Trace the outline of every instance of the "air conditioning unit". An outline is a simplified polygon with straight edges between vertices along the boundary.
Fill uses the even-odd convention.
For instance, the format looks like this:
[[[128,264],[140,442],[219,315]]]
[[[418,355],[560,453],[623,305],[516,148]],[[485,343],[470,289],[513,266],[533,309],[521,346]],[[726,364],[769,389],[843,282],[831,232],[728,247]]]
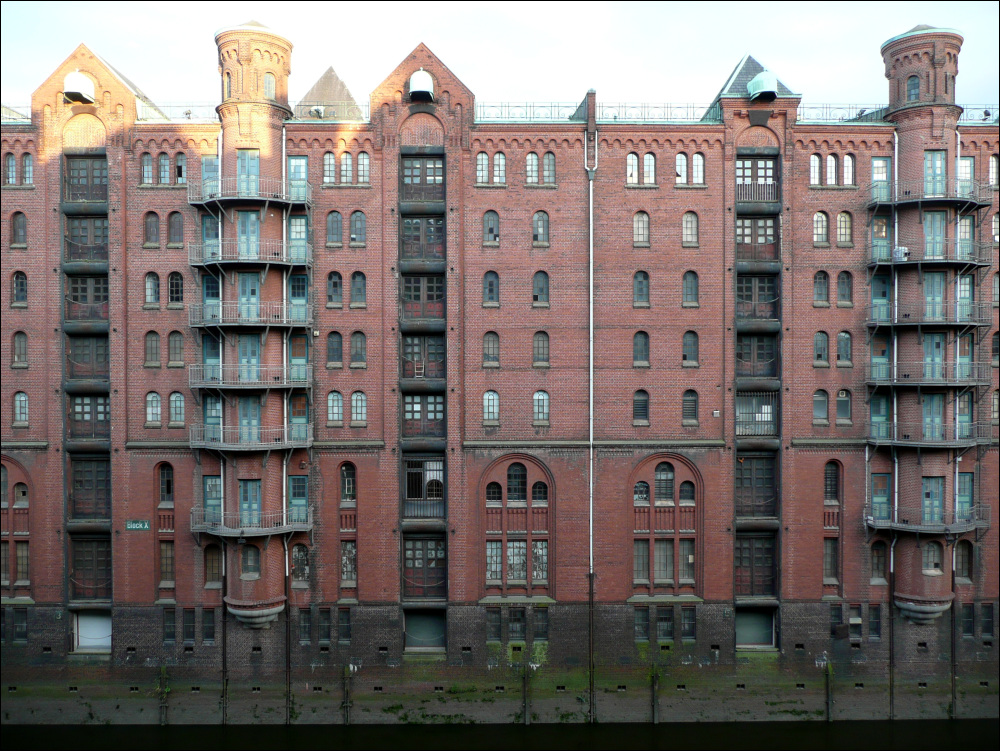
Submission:
[[[902,246],[895,246],[893,252],[893,257],[895,262],[902,262],[909,261],[910,253],[908,247]]]

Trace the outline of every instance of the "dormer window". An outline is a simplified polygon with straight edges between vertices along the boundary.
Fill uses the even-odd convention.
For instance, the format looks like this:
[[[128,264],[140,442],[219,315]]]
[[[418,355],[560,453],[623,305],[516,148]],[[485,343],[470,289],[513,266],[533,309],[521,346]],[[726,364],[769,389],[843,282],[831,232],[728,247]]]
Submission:
[[[413,102],[434,102],[434,81],[430,74],[421,68],[411,75],[409,84],[410,92],[410,100]]]

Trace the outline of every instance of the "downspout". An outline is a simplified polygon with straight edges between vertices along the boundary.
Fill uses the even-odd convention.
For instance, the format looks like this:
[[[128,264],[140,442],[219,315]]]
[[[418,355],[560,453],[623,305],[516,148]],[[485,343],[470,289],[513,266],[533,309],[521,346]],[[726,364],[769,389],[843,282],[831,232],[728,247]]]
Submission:
[[[595,721],[594,646],[594,580],[594,418],[594,179],[598,162],[596,122],[593,131],[594,143],[593,168],[589,164],[588,139],[590,135],[590,91],[587,96],[588,121],[584,136],[584,159],[588,182],[588,681],[589,685],[588,720],[591,724]]]
[[[888,682],[889,704],[889,721],[894,720],[894,688],[895,654],[894,634],[895,614],[894,604],[895,588],[894,553],[897,538],[894,532],[889,551],[889,587],[890,599],[888,604],[889,614],[888,622],[889,630],[889,661]]]
[[[288,535],[282,535],[284,566],[284,590],[286,607],[285,632],[285,724],[290,726],[292,719],[291,666],[291,607],[288,544]]]

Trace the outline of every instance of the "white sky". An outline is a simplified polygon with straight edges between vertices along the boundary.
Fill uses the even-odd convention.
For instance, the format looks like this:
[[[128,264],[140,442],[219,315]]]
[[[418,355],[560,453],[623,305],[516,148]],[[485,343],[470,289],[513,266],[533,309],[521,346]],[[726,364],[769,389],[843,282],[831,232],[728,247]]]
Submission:
[[[744,53],[751,53],[808,103],[882,104],[889,98],[879,48],[884,41],[921,23],[958,29],[965,37],[956,89],[959,104],[996,105],[1000,100],[1000,2],[613,3],[609,2],[532,3],[494,2],[280,3],[264,2],[101,3],[97,2],[3,2],[0,35],[0,98],[10,106],[28,105],[31,94],[81,41],[117,68],[159,105],[217,103],[220,89],[213,33],[220,28],[256,19],[293,41],[290,99],[296,102],[331,64],[361,103],[421,40],[475,93],[478,102],[579,102],[591,87],[603,102],[710,103]]]

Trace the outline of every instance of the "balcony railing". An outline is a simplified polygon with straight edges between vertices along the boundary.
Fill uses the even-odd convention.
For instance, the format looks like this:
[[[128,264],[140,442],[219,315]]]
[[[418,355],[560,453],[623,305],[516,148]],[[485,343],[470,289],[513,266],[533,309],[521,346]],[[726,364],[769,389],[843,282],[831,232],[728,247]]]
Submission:
[[[950,176],[920,180],[900,181],[895,184],[895,192],[891,181],[873,182],[869,188],[870,201],[883,203],[934,200],[945,199],[989,204],[992,198],[992,188],[988,183],[967,179],[957,179]]]
[[[304,387],[310,385],[313,377],[313,366],[308,364],[295,364],[287,366],[193,364],[188,366],[189,384],[191,388],[219,387],[224,388],[263,388]]]
[[[110,436],[110,420],[74,420],[71,415],[68,421],[68,435],[71,438],[82,439],[108,439]]]
[[[446,256],[444,240],[433,244],[425,241],[401,242],[400,259],[409,260],[418,260],[441,261],[445,260]]]
[[[737,243],[736,248],[736,261],[776,261],[780,259],[779,246],[777,243]]]
[[[935,517],[924,518],[919,509],[899,511],[893,508],[891,501],[887,500],[880,501],[876,500],[865,504],[864,514],[867,525],[872,528],[931,533],[939,533],[952,532],[960,534],[978,528],[989,528],[991,516],[990,507],[984,504],[976,504],[963,508],[957,508],[947,514],[943,512]]]
[[[866,321],[868,325],[911,325],[934,324],[963,324],[985,326],[990,324],[992,316],[992,304],[962,300],[954,301],[907,301],[894,304],[889,301],[871,303],[866,306]]]
[[[312,265],[312,244],[302,241],[258,240],[252,241],[235,239],[191,244],[189,248],[189,264],[196,265],[237,262],[250,263],[278,263],[304,265]]]
[[[108,302],[89,303],[77,302],[66,298],[65,319],[73,321],[109,321],[109,315]]]
[[[868,440],[877,444],[930,445],[946,447],[950,445],[964,445],[996,441],[998,436],[998,426],[990,421],[964,422],[906,421],[869,422]]]
[[[441,437],[446,435],[446,422],[444,418],[436,419],[422,418],[424,419],[404,419],[402,423],[402,428],[401,433],[403,437],[413,438],[420,437]]]
[[[778,361],[776,357],[769,360],[764,360],[760,359],[748,361],[736,358],[736,377],[756,378],[776,377],[778,373]]]
[[[735,201],[740,201],[763,202],[773,202],[779,200],[778,182],[756,182],[752,183],[736,183]]]
[[[88,577],[86,578],[81,578],[74,574],[70,574],[70,581],[71,589],[70,598],[74,600],[106,600],[111,598],[112,594],[112,580],[110,576],[100,581],[94,581]]]
[[[225,426],[206,424],[195,424],[190,427],[190,444],[192,448],[209,448],[233,451],[261,451],[265,450],[309,447],[313,440],[313,426],[309,424],[294,424],[281,427]]]
[[[67,202],[104,202],[108,200],[108,187],[107,183],[97,183],[75,184],[65,183],[63,187],[63,200]]]
[[[772,320],[780,317],[779,297],[774,299],[765,301],[745,301],[737,300],[736,305],[736,315],[738,319],[765,320]]]
[[[739,393],[736,398],[736,435],[740,437],[757,437],[776,436],[778,432],[778,394],[774,392],[763,392],[759,393]]]
[[[85,494],[72,493],[69,497],[70,518],[74,520],[102,520],[111,518],[111,505],[109,495]]]
[[[424,202],[445,200],[445,185],[442,183],[422,183],[412,184],[400,184],[400,191],[399,200],[403,201]]]
[[[735,500],[736,514],[739,517],[749,517],[753,518],[768,517],[774,517],[777,515],[778,503],[778,499],[777,495],[767,495],[763,497],[759,497],[752,495],[741,495],[738,493]]]
[[[251,176],[217,178],[188,182],[188,202],[195,204],[227,199],[280,201],[290,203],[312,204],[312,187],[307,181]]]
[[[65,260],[69,262],[106,262],[108,259],[108,247],[107,243],[94,244],[83,244],[75,242],[69,240],[65,240]]]
[[[917,361],[892,363],[888,362],[866,364],[866,381],[870,383],[904,385],[945,385],[973,383],[989,383],[991,379],[991,362],[935,362]]]
[[[405,378],[442,378],[446,377],[446,362],[442,360],[425,359],[416,361],[405,359],[401,360],[401,372],[400,377]]]
[[[443,519],[445,516],[445,504],[443,499],[403,499],[403,517],[411,519]]]
[[[403,308],[403,320],[414,320],[443,319],[445,316],[445,304],[444,300],[406,300],[402,302]]]
[[[952,238],[937,240],[901,238],[894,246],[887,240],[869,240],[868,245],[868,256],[870,264],[895,264],[941,262],[954,262],[976,264],[991,264],[993,255],[991,243]]]
[[[191,326],[214,326],[237,325],[264,326],[278,325],[293,326],[306,326],[312,323],[313,313],[311,304],[305,303],[259,301],[257,302],[212,302],[190,305],[189,322]]]
[[[266,512],[257,510],[223,511],[195,507],[191,509],[190,528],[192,532],[206,532],[214,535],[239,537],[258,535],[267,535],[300,531],[311,531],[313,524],[313,507],[290,507],[284,511]]]
[[[66,358],[66,376],[70,379],[108,379],[110,372],[110,366],[108,361],[90,362],[82,363]]]

